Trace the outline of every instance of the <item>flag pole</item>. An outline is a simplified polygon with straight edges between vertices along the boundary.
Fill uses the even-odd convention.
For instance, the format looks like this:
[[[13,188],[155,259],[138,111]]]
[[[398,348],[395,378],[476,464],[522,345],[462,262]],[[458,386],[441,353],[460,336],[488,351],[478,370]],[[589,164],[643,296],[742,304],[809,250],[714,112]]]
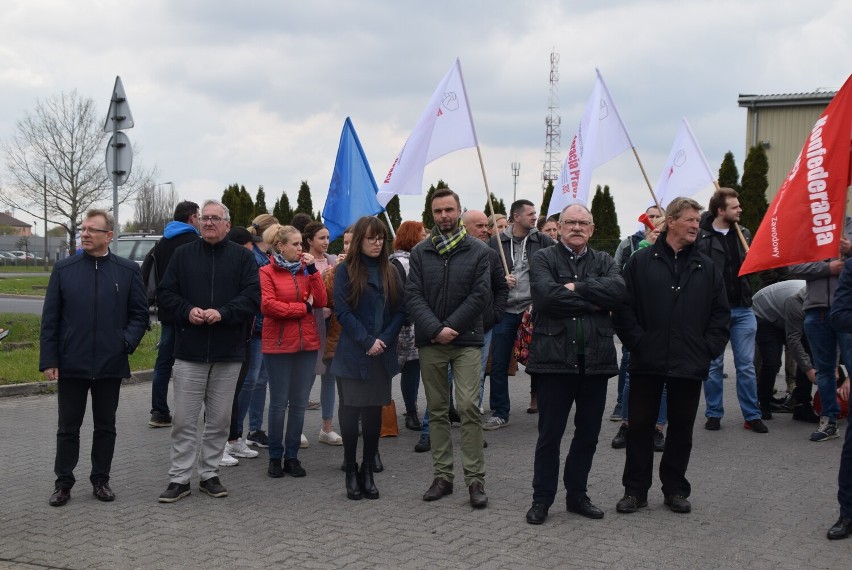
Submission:
[[[383,212],[384,215],[391,233],[393,239],[395,240],[396,236],[392,223],[387,213],[387,212],[386,208]]]
[[[744,249],[745,254],[749,252],[749,246],[744,236],[740,227],[739,223],[733,223],[736,230],[737,235]],[[714,180],[714,185],[717,191],[721,189],[718,180]]]
[[[635,146],[631,146],[631,148],[639,166],[641,172],[643,176],[653,200],[656,207],[660,212],[664,212],[655,194],[652,186],[649,180],[645,170],[642,162],[639,156]]]

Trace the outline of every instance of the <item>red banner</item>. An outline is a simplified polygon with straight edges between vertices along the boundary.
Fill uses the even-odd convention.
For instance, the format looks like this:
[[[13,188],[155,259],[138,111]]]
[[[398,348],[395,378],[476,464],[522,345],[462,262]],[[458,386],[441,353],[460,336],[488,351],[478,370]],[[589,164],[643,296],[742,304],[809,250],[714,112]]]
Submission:
[[[841,238],[844,232],[847,189],[850,184],[850,160],[852,156],[852,76],[850,76],[813,127],[802,150],[763,219],[740,269],[740,275],[793,264],[822,260],[838,256]]]

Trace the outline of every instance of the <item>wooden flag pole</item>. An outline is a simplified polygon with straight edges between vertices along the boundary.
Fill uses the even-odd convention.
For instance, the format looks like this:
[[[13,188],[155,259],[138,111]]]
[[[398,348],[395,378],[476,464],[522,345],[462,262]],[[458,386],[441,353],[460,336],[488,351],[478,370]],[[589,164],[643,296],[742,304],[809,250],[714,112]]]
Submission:
[[[488,204],[493,216],[495,212],[493,203],[491,199],[491,196],[484,167],[484,164],[479,144],[477,144],[476,148],[483,178],[486,194]],[[506,276],[510,275],[506,258],[505,253],[502,246],[501,239],[498,232],[496,236],[498,248],[497,249],[501,259],[504,270]]]
[[[634,145],[631,148],[639,166],[642,174],[645,180],[653,201],[658,210],[663,213],[665,212],[661,206],[655,194],[647,175],[642,162]]]

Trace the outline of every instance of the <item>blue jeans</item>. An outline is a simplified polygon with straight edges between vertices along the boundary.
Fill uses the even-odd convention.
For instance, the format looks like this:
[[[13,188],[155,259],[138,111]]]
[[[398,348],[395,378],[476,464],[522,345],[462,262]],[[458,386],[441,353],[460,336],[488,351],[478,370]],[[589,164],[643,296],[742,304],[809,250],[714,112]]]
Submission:
[[[253,336],[248,345],[248,369],[238,399],[237,431],[241,434],[246,415],[251,411],[249,423],[249,433],[260,430],[262,426],[262,416],[268,380],[268,376],[264,365],[262,351],[262,338]],[[260,403],[260,408],[255,415],[253,405],[254,407],[257,391],[261,392],[259,399]]]
[[[485,380],[488,357],[490,353],[491,343],[493,333],[493,329],[491,329],[483,334],[484,342],[481,352],[481,366],[482,370],[481,377],[478,407],[481,408],[484,400],[484,394]]]
[[[492,330],[490,383],[491,387],[490,396],[490,406],[494,415],[508,421],[510,410],[510,403],[508,385],[508,369],[511,358],[512,352],[523,313],[516,314],[504,312],[500,322],[496,323]]]
[[[838,342],[840,346],[842,360],[848,369],[852,363],[852,335],[834,330],[831,326],[829,318],[829,310],[824,307],[805,310],[804,325],[804,331],[810,347],[814,365],[816,369],[816,381],[822,407],[821,415],[828,417],[830,422],[836,422],[839,414],[839,409],[836,390],[837,386],[835,373],[836,369]]]
[[[629,405],[630,383],[630,375],[628,370],[624,376],[624,384],[623,391],[621,395],[622,405],[622,418],[624,422],[629,422]],[[664,385],[662,392],[656,425],[667,425],[667,390]],[[629,361],[629,352],[626,352],[626,357]]]
[[[174,354],[175,330],[174,323],[161,321],[161,333],[158,348],[158,353],[153,370],[152,381],[152,406],[151,413],[158,412],[165,415],[170,414],[167,398],[170,379],[175,361]]]
[[[300,447],[305,411],[314,375],[317,351],[306,351],[288,354],[264,354],[264,363],[269,374],[269,383],[270,399],[268,424],[269,432],[269,459],[287,458],[292,459],[297,458]],[[285,407],[288,411],[286,435],[284,433],[284,423]]]
[[[401,375],[400,386],[405,407],[407,413],[417,413],[417,402],[420,383],[420,364],[419,359],[406,362],[401,369]]]
[[[754,366],[755,339],[757,326],[755,317],[751,308],[735,307],[731,309],[730,332],[730,341],[734,356],[736,372],[736,385],[738,399],[744,419],[748,421],[762,418],[757,396],[757,383]],[[704,392],[706,404],[705,416],[720,418],[724,417],[723,394],[723,375],[724,353],[711,362],[707,380],[704,383]]]

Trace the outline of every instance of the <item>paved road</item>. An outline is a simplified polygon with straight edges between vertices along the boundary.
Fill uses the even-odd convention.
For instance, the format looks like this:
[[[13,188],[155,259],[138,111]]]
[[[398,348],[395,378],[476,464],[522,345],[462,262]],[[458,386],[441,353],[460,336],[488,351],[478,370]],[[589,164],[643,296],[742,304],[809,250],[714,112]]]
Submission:
[[[28,297],[20,296],[0,295],[0,312],[36,314],[41,315],[44,300],[43,297]]]
[[[613,507],[622,494],[623,451],[612,450],[609,444],[619,425],[605,420],[590,480],[589,496],[607,511],[604,520],[592,521],[564,511],[561,493],[546,524],[537,528],[526,524],[523,517],[530,503],[536,416],[524,414],[529,383],[526,374],[510,380],[514,412],[509,427],[488,434],[486,487],[491,503],[483,512],[468,507],[466,490],[459,484],[456,493],[433,504],[419,499],[432,479],[430,456],[412,452],[418,434],[402,429],[399,437],[382,439],[381,448],[386,470],[377,476],[381,500],[347,501],[341,471],[342,449],[315,443],[321,420],[319,412],[307,412],[305,431],[313,445],[299,454],[309,474],[304,479],[268,479],[265,454],[222,471],[221,479],[232,492],[226,499],[213,499],[199,493],[194,479],[191,496],[173,505],[158,504],[157,497],[167,484],[169,430],[147,428],[150,383],[123,388],[119,409],[118,442],[111,483],[119,498],[111,505],[97,502],[88,489],[88,451],[82,452],[73,499],[63,508],[49,508],[56,423],[56,396],[0,399],[4,436],[0,441],[0,568],[82,568],[266,568],[286,565],[293,568],[696,568],[841,568],[849,565],[852,541],[828,542],[824,533],[837,517],[836,480],[842,439],[816,444],[806,441],[812,427],[778,415],[766,436],[743,430],[731,380],[727,381],[725,402],[728,412],[720,432],[704,431],[702,417],[697,423],[690,473],[694,512],[677,516],[663,506],[658,484],[651,491],[649,507],[633,515],[618,515]],[[91,423],[87,416],[81,448],[89,450]],[[609,410],[615,399],[615,379],[610,381]]]

